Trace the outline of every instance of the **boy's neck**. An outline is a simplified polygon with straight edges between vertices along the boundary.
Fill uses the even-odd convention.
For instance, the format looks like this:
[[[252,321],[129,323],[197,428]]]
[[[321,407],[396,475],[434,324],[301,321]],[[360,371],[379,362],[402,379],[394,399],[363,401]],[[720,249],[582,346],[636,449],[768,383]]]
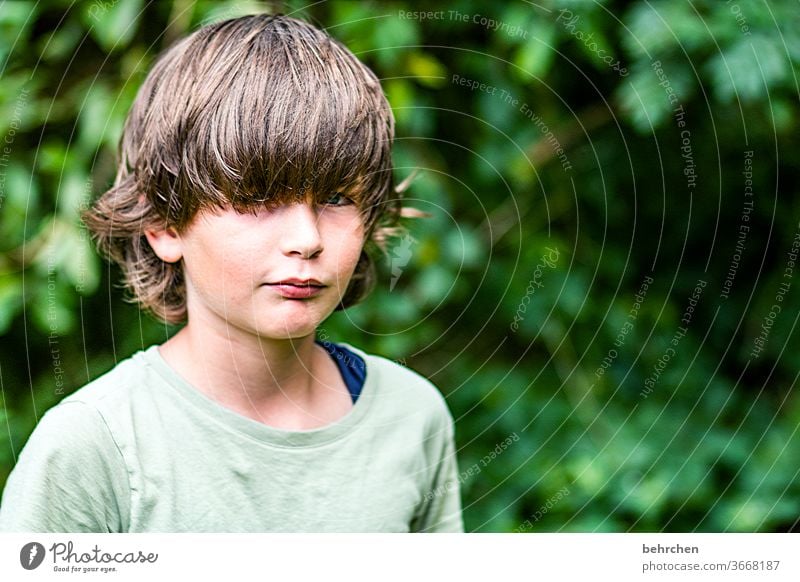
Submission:
[[[159,347],[160,354],[175,371],[203,394],[235,412],[273,427],[294,430],[305,430],[330,424],[345,415],[352,407],[352,400],[336,365],[325,350],[315,343],[313,334],[298,339],[280,340],[248,337],[251,341],[243,341],[228,330],[225,335],[210,333],[199,334],[188,325]]]

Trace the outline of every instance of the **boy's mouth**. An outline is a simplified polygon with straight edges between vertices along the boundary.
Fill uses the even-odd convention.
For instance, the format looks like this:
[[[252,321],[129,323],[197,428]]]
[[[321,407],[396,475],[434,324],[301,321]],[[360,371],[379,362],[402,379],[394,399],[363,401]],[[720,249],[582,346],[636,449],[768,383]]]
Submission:
[[[272,285],[289,285],[301,287],[324,287],[324,284],[315,279],[304,279],[290,278],[274,283],[269,284]]]
[[[303,280],[294,278],[268,284],[268,286],[274,289],[284,297],[292,299],[303,299],[312,297],[318,294],[324,289],[325,285],[315,279],[307,279]]]

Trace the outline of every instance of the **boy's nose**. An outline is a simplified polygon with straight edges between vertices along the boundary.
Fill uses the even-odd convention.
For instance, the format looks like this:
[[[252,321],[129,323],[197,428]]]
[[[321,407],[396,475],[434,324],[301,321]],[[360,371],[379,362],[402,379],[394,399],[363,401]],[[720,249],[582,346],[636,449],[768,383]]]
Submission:
[[[289,204],[282,209],[282,234],[280,244],[282,252],[287,255],[298,255],[304,258],[310,258],[320,253],[323,249],[322,239],[319,229],[319,216],[308,202]]]

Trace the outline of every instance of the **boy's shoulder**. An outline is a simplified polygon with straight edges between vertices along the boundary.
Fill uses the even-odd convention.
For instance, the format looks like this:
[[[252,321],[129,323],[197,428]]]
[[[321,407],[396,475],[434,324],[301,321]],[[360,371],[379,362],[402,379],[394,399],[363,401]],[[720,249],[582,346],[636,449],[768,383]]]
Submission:
[[[402,363],[379,355],[366,352],[347,343],[340,344],[363,358],[367,366],[367,381],[375,390],[375,397],[384,404],[384,408],[389,407],[397,414],[405,415],[412,414],[423,414],[448,424],[452,422],[452,417],[443,395],[432,381]]]
[[[36,447],[47,454],[60,454],[66,451],[94,450],[98,444],[113,446],[111,426],[115,426],[114,418],[119,416],[132,409],[132,399],[136,398],[136,388],[142,384],[146,373],[145,366],[138,353],[118,363],[110,370],[76,390],[48,409],[38,421],[29,441],[29,448]]]
[[[133,396],[136,389],[140,389],[147,384],[146,380],[148,373],[143,351],[140,351],[119,362],[109,370],[61,400],[59,404],[68,404],[78,402],[91,405],[98,409],[114,407]],[[157,347],[153,346],[148,351]]]

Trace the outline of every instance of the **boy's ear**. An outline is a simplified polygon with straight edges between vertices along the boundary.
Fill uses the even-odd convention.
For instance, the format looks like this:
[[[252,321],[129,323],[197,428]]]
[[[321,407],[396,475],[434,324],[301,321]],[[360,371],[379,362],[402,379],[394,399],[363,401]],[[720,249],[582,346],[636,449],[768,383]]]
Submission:
[[[146,229],[144,232],[148,242],[156,255],[164,261],[170,263],[178,262],[182,257],[182,242],[180,237],[176,230],[171,226],[166,229]]]

